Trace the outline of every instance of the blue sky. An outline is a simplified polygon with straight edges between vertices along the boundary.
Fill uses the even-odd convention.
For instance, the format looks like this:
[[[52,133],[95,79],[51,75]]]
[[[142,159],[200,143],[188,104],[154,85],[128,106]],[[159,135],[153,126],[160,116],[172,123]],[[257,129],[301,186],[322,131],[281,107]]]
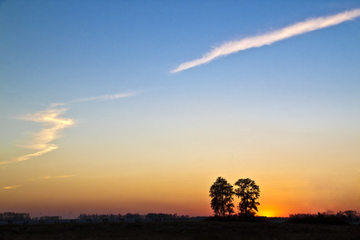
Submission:
[[[164,87],[163,94],[170,91],[181,92],[181,88],[191,87],[194,92],[213,86],[217,89],[228,84],[240,84],[241,88],[246,88],[248,84],[263,85],[256,80],[268,82],[284,80],[285,84],[278,87],[288,87],[290,91],[282,91],[283,94],[291,94],[291,87],[295,87],[296,80],[286,80],[297,78],[319,87],[326,82],[327,91],[337,90],[335,75],[357,76],[358,32],[356,28],[358,21],[345,23],[340,25],[288,39],[260,49],[251,49],[227,57],[180,74],[169,74],[169,71],[181,63],[201,56],[213,47],[225,42],[274,30],[308,18],[329,15],[358,7],[355,1],[317,1],[307,4],[300,1],[290,3],[259,1],[254,4],[243,1],[228,2],[221,4],[215,1],[205,4],[201,0],[191,4],[187,2],[168,4],[161,2],[121,2],[111,1],[100,3],[96,1],[71,3],[67,2],[40,1],[36,4],[22,1],[9,2],[5,1],[2,5],[2,51],[3,81],[6,97],[3,102],[23,105],[31,95],[32,102],[43,104],[50,100],[54,102],[121,91],[155,89]],[[342,86],[354,89],[346,81]],[[305,75],[305,80],[298,75]],[[220,76],[223,80],[217,81]]]
[[[280,166],[286,174],[299,169],[306,170],[312,163],[323,181],[333,174],[330,169],[342,166],[342,161],[349,163],[338,171],[355,170],[350,174],[358,184],[360,167],[356,160],[360,155],[357,149],[360,139],[360,80],[360,18],[276,42],[270,45],[246,50],[216,59],[208,63],[176,73],[170,72],[182,63],[196,59],[224,43],[267,33],[308,19],[332,15],[359,8],[359,1],[133,1],[0,1],[0,8],[0,139],[0,160],[7,161],[31,152],[21,147],[42,127],[39,123],[19,120],[25,116],[48,109],[52,103],[69,103],[63,117],[74,120],[74,126],[63,130],[55,139],[58,149],[41,156],[42,160],[33,158],[35,166],[27,166],[37,176],[42,174],[39,169],[57,174],[55,168],[61,168],[61,174],[81,176],[94,174],[95,168],[85,167],[85,171],[79,170],[90,163],[98,167],[97,159],[106,157],[103,172],[121,166],[136,177],[136,171],[130,165],[156,170],[156,163],[162,163],[166,171],[172,172],[178,161],[184,161],[179,168],[186,173],[193,168],[212,179],[221,174],[236,175],[234,169],[239,167],[239,172],[257,176],[255,166],[271,167]],[[27,169],[16,164],[2,167],[2,185],[9,185],[25,180],[14,176],[20,176]],[[71,102],[75,100],[118,93],[134,93],[132,97],[102,101]],[[216,160],[222,156],[225,167],[220,167]],[[74,160],[61,166],[62,157]],[[310,157],[302,162],[298,158],[300,152],[301,157]],[[330,168],[323,173],[322,167],[327,164]]]

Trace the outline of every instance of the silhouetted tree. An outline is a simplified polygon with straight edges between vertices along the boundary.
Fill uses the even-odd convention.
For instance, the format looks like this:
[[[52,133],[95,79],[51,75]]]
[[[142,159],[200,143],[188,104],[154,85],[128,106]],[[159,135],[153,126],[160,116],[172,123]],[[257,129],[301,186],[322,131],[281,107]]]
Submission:
[[[240,198],[239,207],[238,205],[239,210],[239,214],[247,216],[253,216],[255,215],[255,211],[259,211],[258,210],[257,206],[261,204],[255,200],[259,199],[260,193],[260,189],[258,185],[256,185],[255,181],[252,180],[248,178],[244,179],[240,179],[234,184],[239,187],[235,190],[235,195]]]
[[[352,222],[356,217],[357,216],[357,212],[352,210],[348,210],[343,213],[346,215],[348,221]]]
[[[234,194],[233,187],[230,183],[228,183],[226,179],[219,177],[218,177],[216,181],[213,184],[210,189],[211,204],[211,208],[212,208],[215,214],[215,216],[221,216],[225,217],[226,215],[230,215],[234,213],[233,194]]]

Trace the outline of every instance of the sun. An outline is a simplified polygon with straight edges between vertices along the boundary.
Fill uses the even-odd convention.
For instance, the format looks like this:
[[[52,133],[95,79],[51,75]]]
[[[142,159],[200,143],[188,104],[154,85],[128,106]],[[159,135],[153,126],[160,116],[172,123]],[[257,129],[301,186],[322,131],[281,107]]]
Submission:
[[[272,210],[262,210],[264,211],[259,211],[258,214],[259,216],[270,217],[276,217],[276,212]]]

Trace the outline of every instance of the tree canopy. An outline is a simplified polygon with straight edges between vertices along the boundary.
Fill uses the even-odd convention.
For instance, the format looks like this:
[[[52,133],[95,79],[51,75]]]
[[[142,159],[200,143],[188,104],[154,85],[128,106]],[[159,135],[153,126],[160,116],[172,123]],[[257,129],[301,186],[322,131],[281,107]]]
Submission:
[[[234,213],[233,194],[234,194],[233,187],[230,183],[227,182],[227,180],[221,177],[218,177],[216,181],[213,184],[210,189],[211,204],[211,208],[212,208],[215,214],[215,216],[221,216],[225,217],[226,215],[230,215]]]
[[[255,211],[258,211],[257,205],[258,206],[261,204],[255,200],[259,199],[260,193],[260,189],[258,185],[256,185],[255,181],[248,178],[244,179],[239,179],[234,185],[239,187],[235,190],[235,195],[240,198],[239,207],[238,205],[239,210],[239,214],[247,216],[253,216],[255,215]]]

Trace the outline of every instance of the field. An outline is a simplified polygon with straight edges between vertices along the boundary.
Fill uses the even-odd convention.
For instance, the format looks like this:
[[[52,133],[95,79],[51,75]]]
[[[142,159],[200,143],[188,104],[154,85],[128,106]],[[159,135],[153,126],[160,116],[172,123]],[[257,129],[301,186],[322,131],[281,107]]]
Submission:
[[[100,239],[142,239],[146,240],[165,239],[188,240],[195,239],[213,240],[228,239],[247,239],[251,240],[260,239],[278,239],[302,240],[305,239],[337,239],[341,240],[348,239],[360,240],[360,226],[355,226],[347,225],[343,226],[321,225],[297,224],[284,223],[280,224],[268,223],[223,222],[163,222],[141,223],[111,223],[89,224],[73,224],[25,225],[18,225],[0,226],[0,240],[41,239],[87,239],[91,240]]]

